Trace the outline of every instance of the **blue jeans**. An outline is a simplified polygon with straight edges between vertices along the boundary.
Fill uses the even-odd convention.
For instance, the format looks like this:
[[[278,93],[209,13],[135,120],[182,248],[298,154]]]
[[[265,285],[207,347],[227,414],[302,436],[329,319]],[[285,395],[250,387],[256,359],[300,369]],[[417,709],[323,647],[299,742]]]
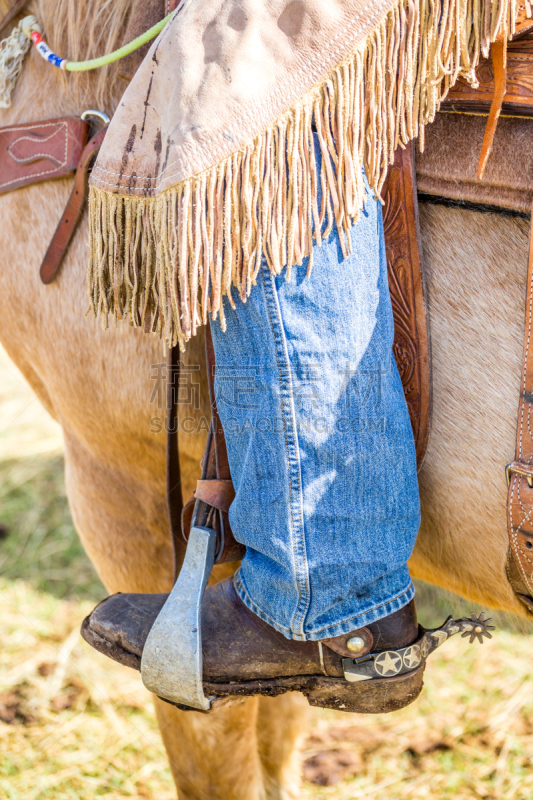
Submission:
[[[352,254],[343,260],[336,228],[315,252],[312,275],[306,279],[307,263],[293,268],[290,281],[272,275],[264,263],[247,303],[238,302],[235,310],[226,307],[227,330],[223,333],[218,322],[211,324],[217,363],[215,389],[219,412],[225,432],[236,497],[230,509],[230,521],[236,539],[246,546],[246,554],[236,575],[236,589],[245,605],[290,640],[318,640],[343,634],[395,612],[412,599],[414,590],[406,563],[412,551],[421,521],[414,444],[402,386],[392,353],[393,321],[388,285],[381,207],[368,192],[365,208],[351,232]]]

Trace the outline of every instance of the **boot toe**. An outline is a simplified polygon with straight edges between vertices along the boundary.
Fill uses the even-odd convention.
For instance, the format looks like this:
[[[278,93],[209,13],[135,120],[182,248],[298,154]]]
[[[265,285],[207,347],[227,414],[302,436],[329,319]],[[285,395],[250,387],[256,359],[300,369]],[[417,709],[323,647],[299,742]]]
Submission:
[[[142,652],[149,633],[168,596],[167,594],[134,594],[126,593],[111,596],[100,603],[83,622],[81,632],[85,641],[97,650],[121,664],[140,670]]]

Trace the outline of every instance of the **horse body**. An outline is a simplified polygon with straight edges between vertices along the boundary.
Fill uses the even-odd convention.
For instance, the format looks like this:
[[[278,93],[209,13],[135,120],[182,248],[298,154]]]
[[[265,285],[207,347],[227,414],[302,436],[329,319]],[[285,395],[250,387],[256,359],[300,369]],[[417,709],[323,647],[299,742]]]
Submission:
[[[152,417],[163,414],[150,400],[154,386],[152,366],[165,361],[160,341],[122,323],[107,333],[86,312],[87,219],[79,227],[57,281],[45,288],[37,277],[40,262],[67,200],[72,181],[64,180],[25,188],[1,197],[0,337],[6,349],[48,411],[64,427],[67,491],[76,528],[96,569],[110,592],[168,592],[172,582],[173,558],[165,504],[165,433],[153,433]],[[503,466],[513,454],[520,373],[528,235],[524,221],[426,205],[420,213],[429,281],[430,316],[433,341],[434,397],[433,429],[421,478],[423,523],[412,565],[414,574],[492,606],[521,611],[504,574],[507,544]],[[219,800],[287,800],[298,795],[298,764],[295,747],[306,705],[299,696],[289,695],[275,699],[251,698],[207,717],[156,702],[158,718],[180,797]],[[0,113],[0,125],[81,113],[92,92],[111,114],[126,84],[115,69],[104,82],[94,76],[80,81],[78,90],[66,93],[63,75],[45,66],[34,52],[25,64],[11,110]],[[64,54],[77,36],[76,21],[90,20],[101,34],[85,44],[84,57],[114,48],[130,35],[122,31],[119,20],[129,13],[129,27],[138,32],[140,0],[82,0],[40,0],[34,11],[44,23],[51,46]],[[202,435],[180,431],[180,455],[185,499],[193,492],[204,442]],[[180,415],[199,419],[210,415],[206,382],[199,381],[200,408],[180,406]],[[184,357],[186,364],[203,365],[203,337],[195,338]],[[153,16],[163,16],[162,1]],[[57,31],[52,20],[63,20]]]
[[[508,548],[505,465],[513,459],[521,378],[529,233],[529,221],[519,218],[434,205],[420,204],[420,220],[427,280],[432,344],[433,386],[432,428],[426,457],[420,474],[422,525],[410,567],[414,575],[481,603],[524,614],[504,574]]]

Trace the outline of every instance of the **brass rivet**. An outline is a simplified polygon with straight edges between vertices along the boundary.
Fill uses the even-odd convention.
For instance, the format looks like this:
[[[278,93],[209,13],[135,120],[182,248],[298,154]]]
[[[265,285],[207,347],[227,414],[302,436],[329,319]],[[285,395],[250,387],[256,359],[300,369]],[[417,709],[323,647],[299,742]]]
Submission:
[[[475,625],[475,632],[480,633],[484,630],[483,629],[481,626],[477,625],[476,627]]]
[[[356,653],[361,651],[365,648],[366,644],[363,638],[359,636],[354,636],[347,640],[346,647],[352,652]]]

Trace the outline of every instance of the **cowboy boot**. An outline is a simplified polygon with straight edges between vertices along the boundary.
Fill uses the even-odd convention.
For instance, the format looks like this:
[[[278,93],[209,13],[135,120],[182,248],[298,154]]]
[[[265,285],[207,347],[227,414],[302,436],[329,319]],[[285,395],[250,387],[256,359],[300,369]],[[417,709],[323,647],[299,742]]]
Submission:
[[[202,605],[203,691],[220,705],[220,699],[259,694],[273,696],[290,691],[303,691],[311,705],[362,713],[376,713],[396,710],[414,701],[422,689],[422,679],[426,655],[455,632],[473,627],[472,621],[462,620],[455,623],[451,618],[436,632],[426,632],[418,626],[414,601],[385,618],[346,634],[317,642],[288,640],[246,607],[236,593],[232,577],[206,589]],[[85,640],[96,649],[123,664],[140,670],[144,646],[151,629],[168,596],[164,594],[117,594],[105,600],[83,621],[82,634]],[[482,620],[479,626],[485,636],[485,624]]]

